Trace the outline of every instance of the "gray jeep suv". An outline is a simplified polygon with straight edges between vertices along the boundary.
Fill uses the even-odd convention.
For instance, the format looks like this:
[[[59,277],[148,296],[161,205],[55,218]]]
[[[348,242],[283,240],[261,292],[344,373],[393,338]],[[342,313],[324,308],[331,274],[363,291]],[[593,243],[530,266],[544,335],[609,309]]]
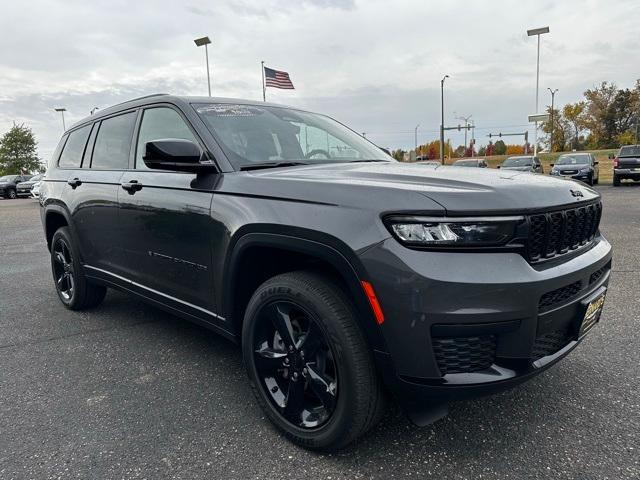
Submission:
[[[373,144],[331,118],[297,109],[239,100],[153,95],[102,110],[71,127],[63,136],[41,186],[40,205],[55,287],[62,304],[73,311],[98,306],[108,288],[117,288],[215,331],[240,345],[255,398],[271,421],[292,440],[308,449],[340,449],[377,423],[389,398],[394,398],[417,425],[425,425],[445,415],[449,401],[492,393],[513,386],[543,371],[573,350],[599,320],[609,279],[611,247],[598,229],[602,208],[598,193],[581,183],[514,172],[483,169],[431,169],[395,161]]]

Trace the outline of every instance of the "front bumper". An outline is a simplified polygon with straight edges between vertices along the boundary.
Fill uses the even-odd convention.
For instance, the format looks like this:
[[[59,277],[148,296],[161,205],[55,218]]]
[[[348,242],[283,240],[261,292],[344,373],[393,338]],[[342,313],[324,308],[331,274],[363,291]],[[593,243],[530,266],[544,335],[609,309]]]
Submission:
[[[381,326],[388,352],[376,352],[377,363],[386,383],[413,420],[419,424],[427,423],[446,411],[446,405],[449,401],[494,393],[520,383],[541,372],[570,352],[579,342],[578,327],[586,309],[586,300],[608,286],[612,246],[601,236],[597,236],[592,245],[569,260],[549,262],[533,266],[517,253],[429,252],[407,249],[392,238],[363,253],[361,259],[371,279],[385,315],[385,321]]]

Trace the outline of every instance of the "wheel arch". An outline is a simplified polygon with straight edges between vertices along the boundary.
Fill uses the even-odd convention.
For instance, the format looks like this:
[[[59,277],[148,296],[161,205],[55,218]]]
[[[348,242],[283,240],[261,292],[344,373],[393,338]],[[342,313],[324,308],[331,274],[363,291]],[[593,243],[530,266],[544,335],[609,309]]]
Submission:
[[[278,264],[274,274],[305,268],[321,269],[337,277],[356,307],[357,321],[370,347],[383,353],[387,351],[383,337],[360,282],[367,279],[363,266],[353,251],[341,241],[329,235],[300,228],[284,229],[279,225],[276,231],[256,231],[249,228],[238,232],[230,244],[224,268],[222,301],[223,310],[237,335],[241,332],[245,308],[251,295],[262,282],[271,277],[269,269],[261,272],[255,265],[253,271],[247,271],[247,264],[259,254],[276,255],[276,260],[287,260]],[[242,279],[256,271],[260,271],[258,277],[243,290],[247,283]]]
[[[63,206],[55,204],[45,206],[44,219],[44,225],[47,247],[50,251],[51,247],[51,242],[55,231],[64,226],[67,226],[72,229],[69,212]]]

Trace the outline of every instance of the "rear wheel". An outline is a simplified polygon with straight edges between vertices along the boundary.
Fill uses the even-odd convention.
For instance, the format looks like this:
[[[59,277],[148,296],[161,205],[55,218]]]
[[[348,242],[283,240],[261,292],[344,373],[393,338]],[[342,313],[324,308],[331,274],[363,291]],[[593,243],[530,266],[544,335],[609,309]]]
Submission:
[[[618,176],[614,174],[613,177],[613,186],[616,187],[620,185],[620,180]]]
[[[62,227],[54,233],[51,243],[51,262],[53,277],[58,295],[63,304],[71,310],[80,310],[94,307],[101,303],[106,294],[106,287],[89,283],[84,275],[75,246],[68,227]]]
[[[273,423],[292,441],[309,449],[332,450],[343,447],[363,434],[379,420],[383,411],[384,397],[381,384],[374,367],[372,355],[357,324],[354,308],[342,292],[326,277],[310,272],[292,272],[274,277],[259,287],[249,302],[244,319],[242,338],[244,360],[253,391],[260,405]]]

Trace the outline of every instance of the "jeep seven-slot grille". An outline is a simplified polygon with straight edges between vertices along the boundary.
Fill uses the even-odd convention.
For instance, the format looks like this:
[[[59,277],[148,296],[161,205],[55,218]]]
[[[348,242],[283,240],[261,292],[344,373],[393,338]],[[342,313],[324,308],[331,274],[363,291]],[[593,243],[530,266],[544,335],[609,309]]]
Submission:
[[[529,262],[535,262],[553,257],[577,249],[593,240],[599,225],[602,210],[601,203],[541,214],[530,215],[528,218],[529,222],[528,256]]]
[[[539,301],[538,308],[541,310],[546,310],[552,308],[552,307],[565,301],[579,293],[582,287],[582,281],[576,281],[576,282],[548,292],[542,295]]]
[[[567,345],[571,339],[570,333],[568,329],[561,329],[538,335],[535,340],[533,347],[532,356],[534,360],[536,360],[545,356],[552,355]]]
[[[494,363],[496,347],[496,339],[495,335],[481,335],[483,336],[435,338],[433,340],[433,346],[434,352],[438,366],[442,375],[457,373],[467,373],[480,371],[488,368]]]

